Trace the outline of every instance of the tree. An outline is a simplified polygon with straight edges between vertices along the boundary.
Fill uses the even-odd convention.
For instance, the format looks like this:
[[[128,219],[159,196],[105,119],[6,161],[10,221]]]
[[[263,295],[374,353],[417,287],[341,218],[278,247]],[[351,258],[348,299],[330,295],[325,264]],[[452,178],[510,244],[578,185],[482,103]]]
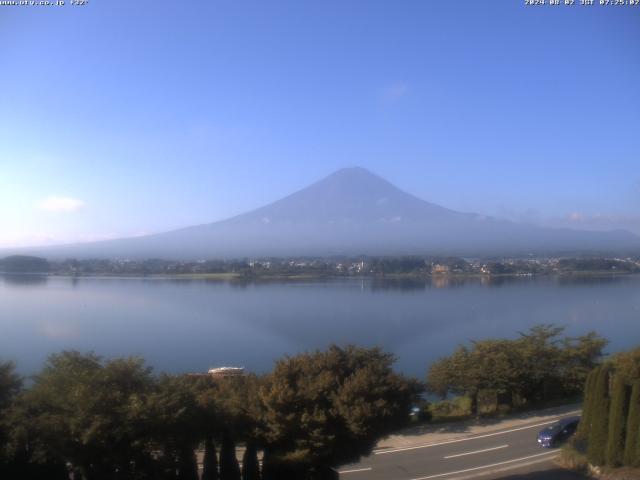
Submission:
[[[50,267],[48,262],[46,259],[38,257],[21,255],[13,255],[0,260],[0,270],[9,273],[44,273],[48,272]]]
[[[611,363],[615,365],[616,373],[622,377],[627,384],[631,384],[640,378],[640,347],[638,347],[629,351],[620,352],[612,356]]]
[[[50,356],[40,374],[36,376],[33,387],[22,398],[30,423],[30,427],[40,446],[46,450],[39,455],[52,457],[62,462],[71,462],[84,479],[101,478],[105,476],[125,475],[133,465],[143,463],[148,454],[142,440],[146,435],[138,418],[134,415],[135,405],[141,403],[152,382],[149,368],[138,358],[119,359],[106,362],[93,354],[82,354],[71,351]]]
[[[241,474],[236,455],[236,450],[234,441],[228,431],[225,431],[223,437],[220,458],[220,480],[241,480]]]
[[[467,395],[471,400],[471,414],[475,415],[478,411],[478,398],[481,392],[494,392],[500,403],[513,404],[515,397],[531,402],[567,397],[581,392],[588,374],[599,361],[606,341],[593,332],[576,338],[567,337],[559,338],[564,328],[551,325],[536,325],[515,340],[491,339],[471,342],[470,346],[459,346],[451,356],[442,358],[432,364],[427,377],[428,390],[445,398],[448,394]]]
[[[0,362],[0,411],[6,410],[20,391],[22,386],[22,380],[20,376],[15,373],[15,364],[12,362]]]
[[[640,466],[640,378],[633,383],[629,405],[629,412],[627,420],[625,446],[623,457],[623,463],[628,466],[635,467]]]
[[[178,456],[178,471],[177,480],[198,480],[198,473],[196,457],[193,448],[192,450],[187,444],[184,448],[180,449]]]
[[[478,396],[481,385],[481,379],[477,377],[475,367],[470,350],[464,346],[459,346],[451,356],[442,358],[433,363],[429,370],[427,377],[427,388],[430,392],[435,393],[444,399],[450,393],[468,396],[471,400],[471,414],[476,415],[478,411]]]
[[[520,355],[512,341],[491,339],[473,342],[473,348],[470,359],[471,363],[468,367],[467,377],[476,383],[477,391],[486,390],[495,392],[499,398],[506,399],[506,403],[511,406],[513,402],[513,394],[518,386],[518,379],[520,375]]]
[[[608,435],[606,455],[606,462],[608,466],[616,467],[622,465],[625,437],[625,433],[628,405],[628,388],[622,376],[616,374],[614,376],[609,417]]]
[[[259,396],[259,390],[262,384],[262,379],[254,375],[221,378],[214,380],[209,380],[204,387],[200,387],[197,396],[197,402],[207,418],[208,423],[216,432],[225,431],[232,432],[235,439],[250,442],[259,442],[262,435],[262,419],[264,409]]]
[[[271,465],[284,462],[290,465],[304,465],[308,471],[353,461],[370,452],[378,439],[406,423],[410,406],[417,398],[422,389],[417,383],[393,372],[391,367],[395,357],[378,349],[332,346],[324,352],[305,353],[278,361],[260,392],[265,411],[265,437]]]
[[[245,451],[243,456],[242,467],[242,480],[260,480],[259,462],[258,461],[256,446],[252,443],[247,443]]]
[[[13,404],[14,400],[18,395],[22,386],[22,380],[15,372],[15,365],[11,362],[0,362],[0,474],[6,468],[12,459],[8,458],[12,456],[6,450],[9,440],[11,425],[11,420],[9,411]]]
[[[432,363],[427,373],[427,380],[426,387],[428,392],[436,395],[443,399],[447,397],[449,393],[456,389],[462,382],[459,377],[463,373],[454,367],[466,363],[467,348],[463,346],[459,346],[451,356],[440,358]]]
[[[603,354],[603,350],[608,343],[608,341],[593,331],[575,338],[569,337],[562,339],[561,344],[561,368],[562,386],[567,395],[573,395],[581,392],[583,388],[588,375],[600,362]]]
[[[478,395],[483,391],[493,391],[509,405],[513,404],[513,394],[520,388],[521,368],[521,359],[515,341],[490,339],[481,341],[473,341],[470,349],[464,346],[458,347],[452,356],[439,359],[430,368],[427,378],[427,388],[432,392],[437,393],[443,397],[450,393],[469,396],[471,402],[471,415],[478,415]]]
[[[184,376],[162,375],[145,403],[140,405],[143,410],[144,424],[152,443],[154,451],[163,452],[159,460],[161,468],[165,473],[177,470],[181,476],[186,475],[190,478],[192,473],[193,465],[193,453],[204,438],[202,420],[202,413],[196,400],[196,395],[194,384],[190,378]]]
[[[201,480],[219,480],[218,469],[218,465],[216,452],[215,445],[211,437],[207,436],[205,440],[204,448],[203,469],[202,476]]]
[[[519,382],[522,395],[529,401],[545,401],[557,393],[558,386],[562,385],[560,378],[560,370],[562,353],[558,337],[564,331],[564,327],[559,327],[549,324],[541,324],[530,328],[528,332],[520,334],[517,344],[520,355],[520,375]]]
[[[593,392],[592,419],[588,441],[587,457],[590,463],[601,466],[605,464],[606,460],[606,451],[608,435],[608,426],[610,403],[609,395],[610,365],[603,365],[597,369],[598,373]]]
[[[596,368],[591,371],[588,375],[585,383],[583,399],[583,409],[582,414],[576,435],[576,438],[581,441],[586,441],[589,436],[591,424],[593,420],[593,399],[595,398],[593,393],[599,370]]]

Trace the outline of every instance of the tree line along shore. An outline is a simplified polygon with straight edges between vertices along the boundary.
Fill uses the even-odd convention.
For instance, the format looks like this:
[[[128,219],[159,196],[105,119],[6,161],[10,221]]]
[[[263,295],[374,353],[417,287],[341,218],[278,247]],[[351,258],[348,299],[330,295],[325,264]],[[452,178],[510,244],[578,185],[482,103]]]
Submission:
[[[622,258],[601,256],[497,258],[466,258],[446,256],[339,257],[325,258],[267,258],[249,259],[177,261],[158,259],[135,260],[131,259],[70,259],[55,261],[33,256],[15,255],[0,259],[0,273],[33,273],[72,276],[91,275],[170,276],[186,276],[194,278],[216,278],[221,279],[267,277],[289,277],[293,278],[367,276],[411,276],[415,277],[549,275],[627,274],[640,273],[640,257],[629,256]]]
[[[484,415],[535,407],[579,398],[587,384],[586,418],[598,419],[597,409],[619,409],[620,400],[609,400],[605,407],[595,401],[604,395],[592,393],[596,383],[602,391],[604,370],[616,386],[624,378],[624,418],[636,418],[640,372],[640,349],[610,357],[602,356],[607,341],[593,332],[576,338],[565,336],[562,327],[539,325],[513,339],[487,339],[463,345],[430,366],[424,382],[393,371],[394,356],[379,349],[331,346],[325,350],[283,357],[268,374],[225,377],[157,374],[139,357],[104,359],[94,354],[68,351],[50,356],[39,373],[28,379],[20,378],[11,362],[0,363],[0,478],[104,480],[109,479],[257,480],[286,479],[318,480],[336,478],[335,467],[355,461],[371,452],[378,440],[413,422],[426,422],[456,417]],[[594,420],[594,426],[580,436],[583,451],[601,444],[603,427]],[[612,445],[624,436],[627,446],[639,441],[637,429],[625,427],[623,436],[617,429]],[[603,396],[621,398],[619,385]],[[633,464],[635,453],[624,454],[625,462]],[[622,369],[611,365],[625,365],[623,377],[616,373]],[[199,469],[196,454],[204,451]],[[243,454],[240,463],[236,455],[241,445]],[[623,418],[617,412],[608,418]]]

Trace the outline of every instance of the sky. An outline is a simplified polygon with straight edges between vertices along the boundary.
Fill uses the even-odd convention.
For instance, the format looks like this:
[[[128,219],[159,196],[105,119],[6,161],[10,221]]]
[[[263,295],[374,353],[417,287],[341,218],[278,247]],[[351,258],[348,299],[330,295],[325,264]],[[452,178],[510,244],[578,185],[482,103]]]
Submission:
[[[484,1],[241,1],[213,0],[166,2],[139,0],[90,0],[82,7],[67,1],[65,6],[0,6],[0,203],[0,247],[65,243],[141,235],[219,220],[267,204],[346,166],[363,166],[418,197],[453,209],[547,225],[594,229],[624,228],[640,233],[640,6],[524,6],[524,0]]]

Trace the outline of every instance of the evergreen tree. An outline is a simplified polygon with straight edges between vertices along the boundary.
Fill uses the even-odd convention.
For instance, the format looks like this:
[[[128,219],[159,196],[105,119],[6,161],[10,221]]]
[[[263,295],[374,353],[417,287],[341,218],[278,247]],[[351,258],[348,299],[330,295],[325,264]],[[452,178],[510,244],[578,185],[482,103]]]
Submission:
[[[242,469],[242,480],[260,480],[259,464],[257,456],[257,451],[253,443],[248,443],[245,451],[243,456]]]
[[[592,412],[593,410],[593,399],[594,397],[593,392],[600,367],[594,369],[588,374],[584,389],[583,408],[581,419],[577,430],[576,437],[579,440],[585,440],[588,438],[591,425],[593,418]]]
[[[608,424],[610,404],[609,393],[610,367],[606,365],[599,369],[593,392],[592,418],[588,441],[587,458],[591,464],[600,466],[605,464],[608,433]]]
[[[203,467],[202,480],[219,480],[218,465],[216,453],[215,445],[212,439],[209,436],[205,441],[205,447],[203,463]]]
[[[268,448],[265,448],[263,454],[262,466],[261,477],[262,480],[277,480],[273,467],[272,457]]]
[[[621,375],[614,375],[611,403],[609,417],[609,423],[606,456],[606,464],[613,467],[621,466],[624,449],[626,420],[627,416],[627,396],[628,389]]]
[[[198,474],[197,461],[194,453],[190,448],[186,448],[181,450],[179,454],[178,465],[178,474],[177,476],[178,480],[198,480]]]
[[[241,480],[241,474],[238,462],[236,456],[235,444],[229,433],[225,432],[222,443],[220,458],[220,480]]]
[[[629,413],[627,421],[625,448],[623,458],[624,465],[635,467],[640,466],[640,379],[634,382],[632,389],[629,405]]]

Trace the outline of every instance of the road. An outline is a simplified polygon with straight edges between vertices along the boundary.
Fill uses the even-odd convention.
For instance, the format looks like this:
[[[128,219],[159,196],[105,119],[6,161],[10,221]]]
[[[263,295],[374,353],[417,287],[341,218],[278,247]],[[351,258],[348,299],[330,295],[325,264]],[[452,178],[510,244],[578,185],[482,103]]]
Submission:
[[[537,433],[547,425],[554,423],[558,419],[551,419],[544,422],[531,424],[434,443],[378,450],[358,463],[341,467],[339,471],[341,480],[428,480],[435,479],[448,480],[490,475],[496,478],[503,476],[503,472],[532,471],[537,469],[532,465],[539,465],[541,470],[548,469],[552,461],[560,452],[556,449],[545,449],[538,446],[536,442]]]

